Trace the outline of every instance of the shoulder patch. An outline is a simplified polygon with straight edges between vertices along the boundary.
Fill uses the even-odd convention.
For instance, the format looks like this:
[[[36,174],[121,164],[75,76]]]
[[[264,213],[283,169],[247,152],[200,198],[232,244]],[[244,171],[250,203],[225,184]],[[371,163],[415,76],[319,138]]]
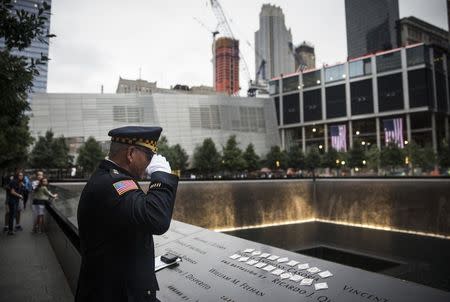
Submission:
[[[136,183],[132,180],[121,180],[123,181],[119,181],[113,184],[113,186],[119,195],[122,195],[127,192],[132,190],[136,190],[139,189]]]

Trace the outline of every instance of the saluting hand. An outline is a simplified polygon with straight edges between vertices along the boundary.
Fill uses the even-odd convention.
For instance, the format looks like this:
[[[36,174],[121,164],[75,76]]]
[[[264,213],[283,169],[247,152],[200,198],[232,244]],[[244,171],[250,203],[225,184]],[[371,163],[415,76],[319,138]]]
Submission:
[[[146,169],[147,174],[150,175],[154,172],[159,171],[170,173],[172,172],[170,165],[166,158],[161,155],[155,154],[152,158],[151,162],[150,163]]]

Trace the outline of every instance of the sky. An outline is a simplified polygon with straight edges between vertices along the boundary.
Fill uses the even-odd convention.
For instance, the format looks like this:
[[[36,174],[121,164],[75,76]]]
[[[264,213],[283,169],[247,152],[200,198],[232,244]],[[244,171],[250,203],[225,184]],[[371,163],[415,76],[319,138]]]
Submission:
[[[99,93],[103,84],[105,93],[115,93],[119,77],[130,79],[141,78],[152,82],[156,81],[158,86],[166,88],[178,84],[212,86],[212,36],[210,31],[216,29],[217,21],[208,0],[76,0],[52,0],[51,32],[58,37],[51,40],[49,53],[50,57],[47,92],[72,93]],[[287,28],[291,28],[294,45],[300,44],[304,40],[311,42],[315,46],[317,66],[345,61],[347,55],[344,0],[279,0],[270,2],[257,0],[220,0],[236,39],[240,39],[240,47],[243,57],[248,67],[248,73],[243,66],[242,58],[240,75],[241,95],[245,95],[248,81],[254,78],[255,70],[254,48],[247,43],[254,45],[254,33],[259,29],[259,14],[263,4],[270,3],[281,7],[284,13]],[[448,30],[446,0],[399,0],[401,18],[413,15],[443,29]],[[200,20],[205,26],[200,25],[194,18]]]

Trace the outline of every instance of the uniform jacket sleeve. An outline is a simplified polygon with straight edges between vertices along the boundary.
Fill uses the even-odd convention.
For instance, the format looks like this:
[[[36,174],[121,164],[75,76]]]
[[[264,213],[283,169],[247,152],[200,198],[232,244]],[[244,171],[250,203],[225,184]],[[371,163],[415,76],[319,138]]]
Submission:
[[[113,193],[119,196],[118,202],[115,208],[116,216],[119,223],[127,227],[138,228],[156,235],[163,234],[168,230],[172,216],[174,207],[178,182],[178,177],[169,173],[161,172],[154,172],[147,193],[140,189],[131,190],[120,196],[113,187]]]

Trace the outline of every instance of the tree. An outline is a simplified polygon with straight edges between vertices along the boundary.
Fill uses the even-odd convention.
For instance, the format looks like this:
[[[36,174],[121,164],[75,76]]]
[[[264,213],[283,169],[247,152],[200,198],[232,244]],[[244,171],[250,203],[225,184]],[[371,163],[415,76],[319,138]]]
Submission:
[[[293,145],[290,149],[287,154],[288,162],[288,166],[292,168],[299,169],[304,169],[305,165],[305,157],[303,153],[301,148],[297,145]]]
[[[363,166],[363,162],[365,159],[365,153],[360,140],[355,140],[352,148],[349,150],[348,155],[347,161],[350,168],[354,168]]]
[[[90,174],[94,171],[98,164],[105,156],[101,148],[101,146],[93,137],[89,137],[85,143],[79,148],[78,152],[78,156],[77,163],[83,170],[83,172]]]
[[[397,145],[397,144],[390,142],[386,147],[381,150],[380,155],[380,166],[384,168],[389,169],[390,169],[392,173],[396,168],[403,165],[404,161],[403,155],[401,150]]]
[[[374,170],[378,170],[378,169],[380,165],[380,152],[377,146],[375,145],[371,145],[370,147],[365,153],[367,159],[366,160],[366,166],[370,169]]]
[[[450,142],[449,140],[445,140],[443,144],[442,148],[439,153],[439,164],[441,167],[442,168],[450,168]]]
[[[177,144],[171,147],[170,148],[170,152],[173,157],[169,160],[172,170],[178,170],[182,172],[185,171],[188,165],[188,156],[186,152],[181,146],[180,144]]]
[[[243,157],[246,163],[246,168],[248,171],[252,171],[259,170],[261,167],[260,162],[260,158],[255,152],[254,147],[252,143],[250,143],[243,154]]]
[[[201,145],[196,147],[193,157],[193,165],[200,173],[206,173],[209,177],[213,173],[218,171],[220,167],[220,155],[216,148],[215,144],[211,138],[206,138]]]
[[[321,162],[321,160],[320,155],[316,149],[317,148],[312,148],[307,154],[305,160],[305,166],[308,170],[312,172],[313,176],[314,178],[315,176],[315,169],[319,167]]]
[[[281,151],[281,150],[279,146],[272,146],[269,152],[266,156],[266,165],[271,169],[279,169],[279,168],[283,169],[287,168],[288,163],[288,159],[286,153],[287,152]]]
[[[167,158],[170,157],[170,146],[169,146],[167,138],[165,136],[161,136],[158,141],[157,147],[158,145],[158,149],[157,153]]]
[[[188,163],[188,156],[185,150],[179,144],[173,145],[175,146],[170,146],[168,141],[165,136],[161,136],[158,142],[158,153],[164,156],[170,164],[173,171],[174,170],[185,171],[187,167]]]
[[[73,158],[69,155],[69,149],[65,142],[65,140],[63,136],[56,138],[55,139],[52,130],[48,130],[44,137],[40,136],[31,153],[30,159],[30,163],[33,168],[66,168],[70,166]]]
[[[341,160],[339,156],[339,153],[334,148],[330,148],[327,152],[322,155],[321,160],[320,166],[324,168],[329,168],[331,169],[340,168],[340,164]]]
[[[50,12],[50,6],[45,2],[39,5],[36,13],[32,14],[22,10],[15,10],[10,0],[0,0],[0,39],[4,40],[5,47],[0,52],[0,130],[0,169],[16,166],[26,160],[28,146],[33,142],[28,127],[28,117],[25,112],[30,109],[27,99],[28,92],[31,90],[33,77],[39,74],[37,66],[49,59],[42,55],[40,60],[29,60],[24,57],[11,54],[13,50],[23,50],[29,46],[34,38],[42,41],[53,36],[46,33],[45,23],[47,19],[46,15]]]
[[[414,176],[414,168],[419,167],[425,170],[432,170],[436,162],[436,157],[433,150],[430,146],[423,147],[423,148],[412,141],[404,149],[404,156],[408,158],[408,161],[411,167]]]
[[[234,172],[245,170],[246,164],[242,154],[242,150],[238,146],[235,135],[230,136],[222,150],[222,165],[225,170],[231,173],[236,173]]]

